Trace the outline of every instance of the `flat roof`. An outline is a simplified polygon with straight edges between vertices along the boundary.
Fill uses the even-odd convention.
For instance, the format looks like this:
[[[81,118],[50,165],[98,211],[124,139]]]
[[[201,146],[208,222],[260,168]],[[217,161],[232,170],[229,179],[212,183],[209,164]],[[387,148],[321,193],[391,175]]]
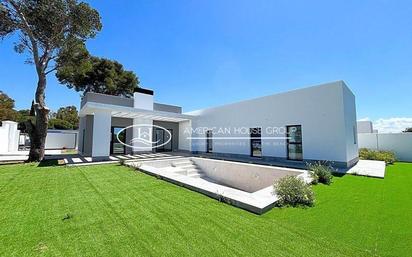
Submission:
[[[191,120],[194,117],[191,115],[169,112],[150,110],[140,109],[132,107],[123,106],[108,104],[93,102],[86,102],[79,112],[79,116],[83,117],[86,115],[93,115],[98,110],[110,111],[112,117],[129,118],[144,118],[161,121],[165,121],[178,122]]]

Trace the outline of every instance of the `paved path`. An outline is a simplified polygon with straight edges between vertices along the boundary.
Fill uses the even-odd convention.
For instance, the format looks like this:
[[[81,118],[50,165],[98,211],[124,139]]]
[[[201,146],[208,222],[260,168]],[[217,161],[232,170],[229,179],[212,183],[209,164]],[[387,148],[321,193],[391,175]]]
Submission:
[[[22,162],[27,160],[28,159],[29,151],[27,150],[23,150],[21,151],[12,152],[4,153],[0,154],[0,163],[2,162],[6,163],[11,162]],[[56,155],[60,155],[62,151],[60,150],[45,150],[45,154],[54,156]]]
[[[64,160],[65,164],[72,165],[84,165],[95,164],[114,163],[118,162],[122,160],[126,161],[139,160],[156,160],[170,158],[177,158],[186,156],[179,153],[175,153],[172,152],[168,153],[146,153],[130,155],[130,154],[115,155],[111,155],[108,160],[100,161],[93,161],[91,157],[84,157],[80,155],[68,155],[58,158]]]
[[[384,161],[364,160],[359,160],[357,164],[348,170],[346,173],[373,177],[382,178],[384,178],[386,165]]]
[[[255,158],[239,158],[217,157],[204,154],[193,154],[182,152],[149,153],[136,154],[132,155],[111,155],[109,160],[103,161],[92,161],[92,157],[86,157],[76,154],[57,154],[53,152],[46,152],[46,154],[51,154],[44,159],[57,159],[64,160],[64,163],[70,165],[88,165],[92,164],[115,163],[121,160],[129,161],[136,160],[152,160],[169,158],[188,157],[192,156],[197,157],[201,157],[234,161],[273,166],[286,167],[292,168],[305,169],[306,167],[305,163],[301,162],[286,162],[266,161]],[[340,169],[339,172],[380,178],[384,178],[386,165],[383,161],[359,160],[359,162],[353,167],[349,169]],[[19,154],[11,155],[0,155],[0,162],[23,161],[27,159],[27,153],[19,152]]]

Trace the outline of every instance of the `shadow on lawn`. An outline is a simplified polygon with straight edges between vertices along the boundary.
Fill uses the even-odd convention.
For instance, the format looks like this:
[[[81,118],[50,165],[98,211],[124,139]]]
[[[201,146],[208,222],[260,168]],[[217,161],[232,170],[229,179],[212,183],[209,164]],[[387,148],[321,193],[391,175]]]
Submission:
[[[64,160],[60,160],[54,159],[56,160],[43,160],[40,162],[39,163],[37,167],[47,167],[60,166],[65,165]]]
[[[346,175],[350,175],[345,172],[332,172],[332,175],[335,177],[342,177]]]

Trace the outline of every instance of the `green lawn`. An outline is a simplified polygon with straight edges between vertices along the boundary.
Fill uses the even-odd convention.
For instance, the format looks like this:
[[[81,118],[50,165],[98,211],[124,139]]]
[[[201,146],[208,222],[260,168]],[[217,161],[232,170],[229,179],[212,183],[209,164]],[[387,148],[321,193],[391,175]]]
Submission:
[[[348,175],[334,178],[334,183],[330,186],[319,185],[314,187],[317,197],[316,206],[308,209],[295,208],[273,209],[262,216],[258,216],[199,194],[118,165],[102,165],[75,167],[37,167],[32,164],[0,166],[0,256],[136,256],[149,255],[202,256],[207,255],[240,256],[412,256],[412,164],[398,163],[388,167],[385,180]],[[63,219],[68,214],[71,218]]]

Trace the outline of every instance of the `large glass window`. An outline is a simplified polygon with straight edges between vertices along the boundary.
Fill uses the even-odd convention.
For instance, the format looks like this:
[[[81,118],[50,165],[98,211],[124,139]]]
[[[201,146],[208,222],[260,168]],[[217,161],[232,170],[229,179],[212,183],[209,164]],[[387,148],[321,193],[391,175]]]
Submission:
[[[171,134],[167,133],[164,129],[156,128],[154,128],[154,141],[156,142],[153,146],[155,152],[173,151],[173,138],[170,136],[173,135],[173,130],[171,129],[167,129],[170,133]]]
[[[294,125],[292,126],[287,126],[287,158],[291,160],[302,160],[303,158],[302,137],[302,132],[301,125]]]
[[[125,145],[121,143],[121,142],[125,143],[126,141],[126,130],[122,130],[125,128],[119,127],[112,127],[111,132],[112,132],[111,141],[111,154],[125,154]],[[117,134],[119,134],[118,139],[119,137],[120,141],[117,139]],[[120,135],[119,133],[120,131]]]
[[[251,152],[251,156],[254,157],[262,157],[262,152],[261,133],[261,128],[250,128],[250,136]]]
[[[212,134],[212,130],[208,130],[206,133],[206,151],[207,153],[211,153],[213,150]]]

